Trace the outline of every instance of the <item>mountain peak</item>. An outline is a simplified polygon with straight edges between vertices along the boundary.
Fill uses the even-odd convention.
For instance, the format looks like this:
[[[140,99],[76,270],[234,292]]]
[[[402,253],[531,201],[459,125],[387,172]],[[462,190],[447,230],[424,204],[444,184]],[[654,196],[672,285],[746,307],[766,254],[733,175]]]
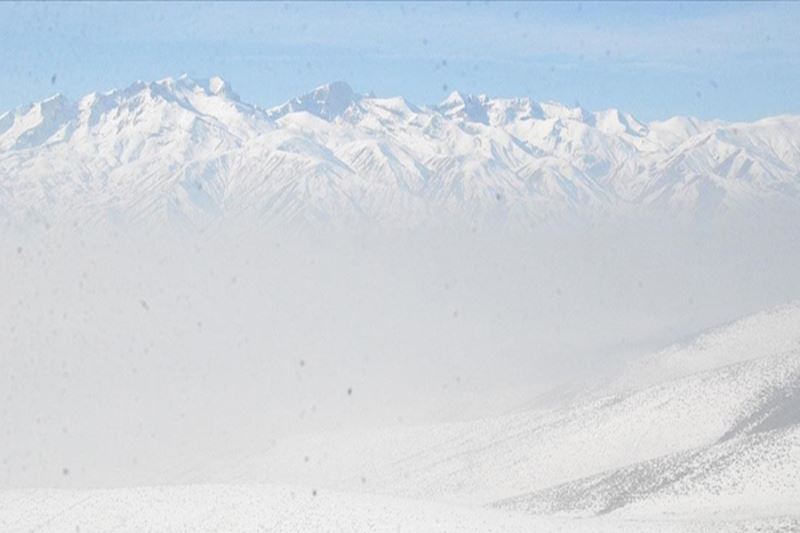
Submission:
[[[337,80],[320,86],[314,89],[313,94],[317,95],[351,97],[355,94],[351,87],[344,81]]]
[[[155,82],[155,84],[175,92],[182,90],[186,90],[194,92],[199,90],[204,92],[209,96],[221,96],[232,100],[239,101],[239,97],[233,90],[229,82],[218,76],[212,76],[208,78],[193,78],[185,73],[176,78],[169,77]]]
[[[219,76],[212,76],[207,79],[196,82],[199,85],[208,93],[212,95],[225,97],[234,100],[239,101],[239,96],[233,89],[230,83],[221,77]]]
[[[208,82],[209,90],[215,94],[219,94],[223,92],[227,89],[229,89],[229,86],[225,80],[218,76],[214,76],[210,78],[209,77]]]
[[[462,93],[456,90],[451,93],[448,97],[435,107],[436,111],[449,118],[460,118],[469,122],[477,122],[485,124],[489,123],[487,108],[491,98],[484,94],[476,95]]]
[[[463,105],[468,95],[466,95],[457,90],[453,90],[437,107],[452,106],[459,105]]]
[[[312,91],[289,101],[284,104],[271,109],[269,113],[272,118],[279,118],[290,113],[302,111],[308,112],[326,120],[332,121],[354,103],[360,100],[362,96],[354,92],[346,82],[340,81],[335,81],[316,88]]]

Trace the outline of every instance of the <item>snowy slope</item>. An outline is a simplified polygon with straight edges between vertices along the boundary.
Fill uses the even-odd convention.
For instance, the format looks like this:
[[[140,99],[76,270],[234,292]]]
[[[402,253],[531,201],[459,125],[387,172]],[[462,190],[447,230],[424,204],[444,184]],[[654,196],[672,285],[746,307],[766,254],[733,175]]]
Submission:
[[[656,208],[703,220],[773,204],[795,209],[800,201],[800,117],[778,116],[753,123],[728,123],[680,117],[648,124],[615,109],[597,112],[523,98],[497,98],[453,93],[437,106],[419,107],[399,97],[387,98],[359,95],[343,82],[334,82],[268,110],[242,102],[224,79],[195,80],[182,76],[84,96],[75,103],[60,95],[0,115],[0,217],[16,222],[32,219],[50,221],[160,223],[168,220],[193,226],[206,226],[223,216],[277,223],[375,221],[401,226],[416,225],[431,219],[532,223],[572,216]]]
[[[581,515],[602,515],[610,513],[625,517],[668,515],[688,519],[693,517],[721,515],[741,517],[765,515],[786,515],[800,512],[797,496],[800,492],[800,429],[795,425],[789,428],[778,428],[724,440],[714,445],[672,454],[547,489],[496,502],[497,507],[529,512],[535,514],[574,513]]]
[[[672,444],[673,453],[658,454],[647,460],[634,462],[643,439],[628,440],[630,464],[597,474],[498,502],[498,506],[538,513],[571,512],[596,514],[651,515],[668,510],[673,515],[711,514],[720,513],[742,516],[763,513],[796,512],[800,510],[800,396],[800,310],[795,306],[786,306],[746,318],[701,336],[688,345],[677,345],[636,362],[609,388],[624,391],[647,385],[647,390],[671,390],[669,402],[681,406],[682,420],[667,421],[655,412],[653,420],[665,424],[663,438]],[[693,441],[686,440],[688,425],[703,436]]]
[[[216,531],[633,531],[793,531],[800,527],[800,338],[800,305],[794,304],[747,317],[634,361],[618,374],[574,393],[559,395],[504,415],[455,423],[309,435],[281,440],[261,453],[201,465],[173,480],[175,486],[63,491],[34,489],[0,492],[0,528],[4,531]]]
[[[711,514],[722,509],[747,508],[749,513],[774,516],[800,513],[800,432],[800,306],[792,305],[749,317],[701,335],[688,344],[677,345],[634,362],[618,377],[578,393],[502,416],[450,424],[299,437],[279,442],[267,453],[212,465],[182,481],[233,480],[248,482],[280,481],[467,504],[490,505],[537,513],[566,512],[589,514],[635,509],[647,516],[673,512]]]

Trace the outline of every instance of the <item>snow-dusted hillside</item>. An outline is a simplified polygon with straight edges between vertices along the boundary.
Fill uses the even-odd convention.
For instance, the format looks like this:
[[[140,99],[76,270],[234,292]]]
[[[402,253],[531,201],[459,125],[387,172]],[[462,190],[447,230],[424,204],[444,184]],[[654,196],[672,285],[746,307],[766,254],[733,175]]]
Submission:
[[[742,510],[736,516],[800,514],[800,506],[800,390],[800,306],[790,305],[749,317],[635,361],[617,376],[525,409],[480,420],[418,427],[310,436],[278,442],[268,453],[216,464],[183,480],[192,482],[233,479],[246,482],[293,481],[309,485],[477,505],[491,505],[540,514],[575,512],[583,515],[604,513],[710,515],[722,510]]]
[[[800,526],[800,322],[800,305],[789,305],[731,323],[683,343],[639,359],[612,378],[504,415],[473,421],[425,426],[311,435],[282,440],[263,453],[227,459],[193,469],[176,486],[79,491],[0,491],[0,526],[9,531],[107,531],[185,531],[293,531],[298,530],[413,531],[793,531]]]
[[[404,227],[432,219],[532,223],[570,215],[627,212],[636,208],[659,209],[704,219],[773,204],[795,208],[800,206],[800,116],[779,116],[752,123],[728,123],[679,117],[647,124],[615,109],[597,112],[523,98],[504,99],[453,93],[437,106],[419,107],[400,97],[380,98],[356,94],[343,82],[332,83],[269,110],[242,102],[223,79],[194,80],[185,76],[148,83],[138,82],[122,90],[89,94],[73,102],[60,95],[0,115],[0,219],[54,221],[161,223],[168,220],[199,227],[222,217],[249,217],[262,223],[294,223],[302,221],[380,222]]]

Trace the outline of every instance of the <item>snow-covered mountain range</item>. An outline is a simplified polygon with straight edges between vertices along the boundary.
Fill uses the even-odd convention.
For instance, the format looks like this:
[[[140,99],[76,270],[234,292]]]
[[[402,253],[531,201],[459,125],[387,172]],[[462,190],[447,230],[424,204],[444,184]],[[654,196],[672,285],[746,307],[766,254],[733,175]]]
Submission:
[[[692,218],[706,219],[766,205],[800,207],[800,116],[778,116],[745,124],[680,117],[646,123],[615,109],[597,112],[524,98],[497,98],[453,93],[437,106],[417,106],[400,97],[382,98],[357,94],[344,82],[331,83],[269,110],[243,102],[223,79],[195,80],[185,76],[148,83],[138,82],[124,89],[87,95],[74,102],[60,95],[0,115],[0,220],[13,221],[70,219],[87,223],[125,221],[137,224],[179,223],[202,227],[221,217],[252,217],[262,223],[335,222],[363,221],[412,226],[431,218],[520,222],[528,224],[570,215],[662,210]]]

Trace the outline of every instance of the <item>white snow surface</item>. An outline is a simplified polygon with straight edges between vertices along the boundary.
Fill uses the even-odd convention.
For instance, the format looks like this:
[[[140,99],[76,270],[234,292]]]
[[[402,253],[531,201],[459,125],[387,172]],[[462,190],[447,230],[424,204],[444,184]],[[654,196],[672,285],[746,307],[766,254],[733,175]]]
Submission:
[[[373,495],[345,493],[269,485],[198,485],[76,491],[20,491],[0,493],[0,528],[7,533],[38,532],[128,533],[153,532],[353,532],[529,532],[538,531],[574,533],[633,532],[739,532],[790,531],[800,525],[800,521],[790,517],[760,517],[748,520],[715,517],[693,521],[589,518],[580,520],[555,517],[541,517],[497,510]]]
[[[403,99],[358,95],[344,82],[333,82],[268,110],[243,102],[221,77],[195,81],[186,75],[85,96],[74,102],[60,95],[0,115],[0,221],[68,220],[84,223],[128,222],[153,225],[167,221],[202,228],[223,217],[255,219],[264,224],[336,223],[363,222],[405,227],[437,220],[534,224],[575,215],[590,216],[641,209],[662,211],[689,219],[712,220],[730,213],[771,205],[796,210],[800,202],[800,116],[777,116],[750,123],[731,123],[682,117],[647,123],[615,109],[597,112],[523,98],[497,98],[453,93],[437,106],[417,106]]]
[[[632,362],[615,376],[554,394],[506,414],[477,420],[424,426],[314,434],[282,440],[261,453],[220,459],[184,473],[173,486],[86,490],[11,490],[0,493],[0,525],[3,531],[133,531],[735,531],[796,531],[800,525],[800,305],[795,303],[748,317]]]

